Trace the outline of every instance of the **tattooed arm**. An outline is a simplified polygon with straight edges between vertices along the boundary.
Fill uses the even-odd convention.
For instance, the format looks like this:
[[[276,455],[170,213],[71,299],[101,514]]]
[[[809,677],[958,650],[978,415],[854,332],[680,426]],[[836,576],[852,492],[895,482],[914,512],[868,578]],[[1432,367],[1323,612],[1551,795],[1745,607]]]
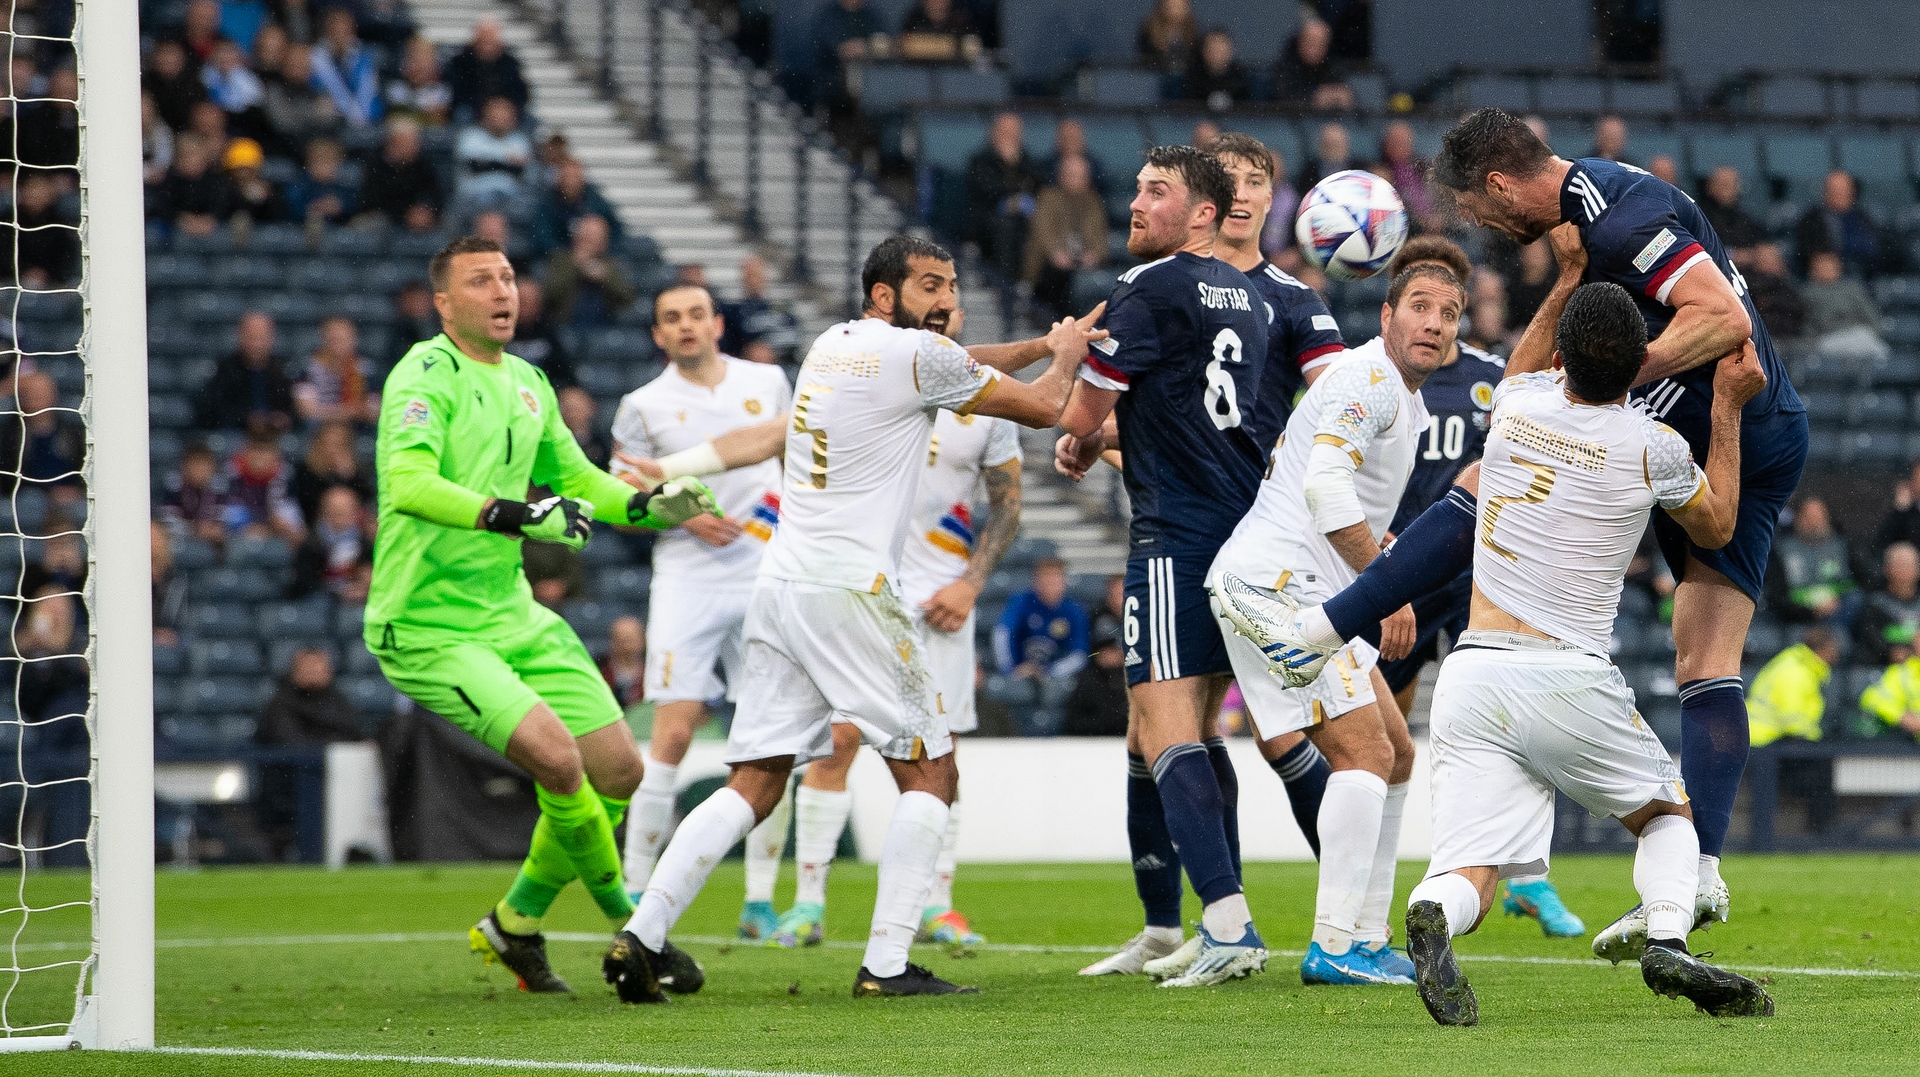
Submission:
[[[1016,537],[1020,521],[1022,497],[1021,462],[1017,459],[982,471],[989,499],[989,514],[986,526],[962,576],[938,591],[922,605],[927,623],[938,631],[953,632],[962,629],[989,577]]]

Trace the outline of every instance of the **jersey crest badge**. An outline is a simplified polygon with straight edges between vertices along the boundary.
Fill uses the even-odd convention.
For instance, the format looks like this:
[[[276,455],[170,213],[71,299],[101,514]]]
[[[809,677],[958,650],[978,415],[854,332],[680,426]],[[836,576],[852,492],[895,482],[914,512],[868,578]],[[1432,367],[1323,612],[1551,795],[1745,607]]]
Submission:
[[[1660,256],[1673,246],[1677,239],[1670,229],[1663,228],[1635,257],[1632,264],[1641,273],[1647,273]]]
[[[761,414],[763,410],[763,406],[758,399],[749,399],[744,402],[744,409],[747,414],[757,416]]]
[[[538,398],[531,390],[522,386],[519,390],[519,398],[533,415],[539,416],[541,410]]]
[[[429,424],[431,417],[430,406],[422,400],[415,399],[408,402],[401,414],[400,428],[423,427]]]
[[[1478,382],[1472,386],[1470,393],[1472,401],[1477,408],[1483,410],[1490,410],[1493,404],[1493,387],[1491,383],[1485,382]]]
[[[746,533],[763,542],[770,541],[778,522],[780,499],[777,493],[769,491],[756,503],[743,526]]]
[[[970,507],[964,503],[956,503],[939,520],[937,526],[926,533],[926,539],[929,544],[954,556],[964,559],[971,556],[975,540]]]

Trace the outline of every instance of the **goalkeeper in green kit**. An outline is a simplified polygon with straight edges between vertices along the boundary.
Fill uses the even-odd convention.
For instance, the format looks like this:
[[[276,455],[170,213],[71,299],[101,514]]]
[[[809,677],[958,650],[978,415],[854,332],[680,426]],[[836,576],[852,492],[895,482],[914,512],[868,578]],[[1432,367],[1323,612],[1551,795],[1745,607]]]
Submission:
[[[430,263],[430,278],[444,333],[414,346],[385,381],[376,452],[380,517],[363,638],[390,682],[420,705],[445,717],[526,771],[535,781],[541,811],[525,862],[507,895],[470,933],[473,950],[518,975],[523,991],[569,991],[547,963],[540,921],[565,884],[577,877],[616,929],[632,914],[613,835],[642,776],[643,763],[622,712],[579,638],[560,617],[535,602],[522,569],[521,538],[583,547],[594,521],[662,530],[718,508],[701,482],[683,478],[641,493],[589,463],[561,419],[554,392],[541,371],[503,350],[514,335],[519,300],[513,271],[497,243],[469,236],[449,243]],[[680,952],[674,959],[674,989],[696,991],[702,975],[697,964]],[[548,486],[558,495],[530,505],[522,500],[532,484]]]

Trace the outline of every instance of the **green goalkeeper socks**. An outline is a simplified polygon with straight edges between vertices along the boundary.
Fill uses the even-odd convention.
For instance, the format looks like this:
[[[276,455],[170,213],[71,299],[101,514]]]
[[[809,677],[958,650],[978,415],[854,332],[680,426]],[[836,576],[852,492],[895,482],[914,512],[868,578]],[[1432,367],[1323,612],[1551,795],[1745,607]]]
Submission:
[[[618,852],[606,804],[587,781],[583,780],[580,788],[571,794],[560,794],[536,785],[543,823],[548,823],[552,841],[563,851],[595,902],[609,919],[623,920],[632,914],[632,903],[625,891]],[[529,863],[533,860],[535,850],[530,850]]]
[[[512,934],[533,934],[541,931],[541,921],[562,889],[578,875],[573,859],[556,837],[553,821],[546,811],[546,792],[539,789],[543,810],[533,833],[528,854],[506,897],[495,910],[503,928]],[[630,801],[595,793],[608,819],[608,835],[615,833],[623,820]],[[608,914],[618,922],[623,923],[630,912],[616,916]]]

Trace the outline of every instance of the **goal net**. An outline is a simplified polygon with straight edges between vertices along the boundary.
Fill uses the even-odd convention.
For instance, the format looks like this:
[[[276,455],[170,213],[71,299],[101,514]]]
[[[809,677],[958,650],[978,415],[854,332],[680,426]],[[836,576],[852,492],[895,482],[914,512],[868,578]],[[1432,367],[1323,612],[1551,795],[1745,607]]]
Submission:
[[[0,941],[0,1050],[148,1046],[152,1038],[152,766],[143,253],[136,0],[81,0],[74,4],[11,4],[5,31],[9,54],[0,220],[6,261],[0,272],[0,557],[0,591],[10,627],[0,679]]]

